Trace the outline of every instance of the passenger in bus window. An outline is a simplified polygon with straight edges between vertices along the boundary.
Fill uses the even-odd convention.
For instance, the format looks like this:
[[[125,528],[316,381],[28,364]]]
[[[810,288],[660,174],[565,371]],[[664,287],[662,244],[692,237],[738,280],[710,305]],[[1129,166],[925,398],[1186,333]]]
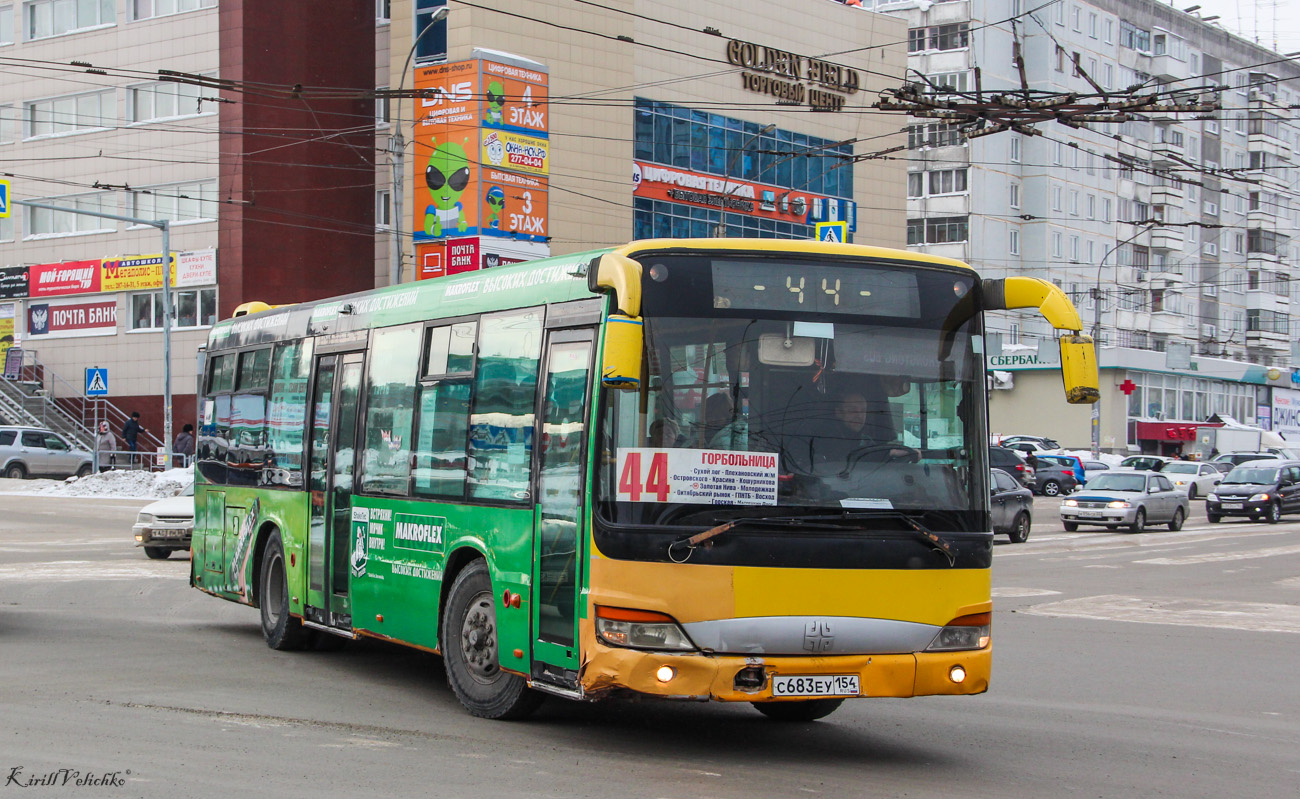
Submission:
[[[680,446],[681,442],[680,432],[676,423],[667,417],[661,417],[650,423],[648,428],[647,441],[648,446],[662,448],[671,448]]]

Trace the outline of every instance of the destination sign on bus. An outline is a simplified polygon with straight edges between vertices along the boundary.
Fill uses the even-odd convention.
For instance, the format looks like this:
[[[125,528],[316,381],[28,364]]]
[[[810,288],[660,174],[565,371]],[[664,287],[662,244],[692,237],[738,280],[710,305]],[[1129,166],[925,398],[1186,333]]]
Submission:
[[[775,453],[737,452],[724,450],[669,448],[618,448],[618,500],[635,502],[746,505],[777,505],[779,455]]]

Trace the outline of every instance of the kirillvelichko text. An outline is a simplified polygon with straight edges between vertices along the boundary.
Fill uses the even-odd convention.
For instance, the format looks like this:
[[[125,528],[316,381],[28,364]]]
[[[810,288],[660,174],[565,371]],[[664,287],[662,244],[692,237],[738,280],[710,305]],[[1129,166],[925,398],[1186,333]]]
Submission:
[[[124,787],[126,776],[130,774],[130,770],[100,773],[91,771],[83,772],[77,769],[63,768],[37,773],[28,773],[23,766],[10,767],[4,786],[23,788],[56,787]]]

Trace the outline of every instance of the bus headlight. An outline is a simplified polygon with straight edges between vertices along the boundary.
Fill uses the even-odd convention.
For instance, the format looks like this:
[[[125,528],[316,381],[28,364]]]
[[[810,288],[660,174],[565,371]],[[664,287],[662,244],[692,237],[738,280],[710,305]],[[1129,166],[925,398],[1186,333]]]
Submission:
[[[991,613],[981,613],[955,618],[942,628],[925,650],[929,652],[975,650],[986,648],[991,640]]]
[[[691,651],[696,649],[684,631],[672,617],[657,612],[597,606],[595,627],[598,637],[605,643],[612,646],[641,649]]]

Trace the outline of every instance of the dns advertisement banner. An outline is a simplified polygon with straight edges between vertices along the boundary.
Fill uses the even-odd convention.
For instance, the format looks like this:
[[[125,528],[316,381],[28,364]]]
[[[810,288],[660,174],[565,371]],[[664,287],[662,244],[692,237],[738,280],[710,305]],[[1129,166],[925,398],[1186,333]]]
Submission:
[[[546,72],[489,60],[475,59],[415,69],[415,87],[427,95],[416,101],[419,114],[413,133],[414,146],[412,228],[416,245],[452,237],[497,236],[544,243],[547,237],[547,201],[549,162],[547,79]]]

